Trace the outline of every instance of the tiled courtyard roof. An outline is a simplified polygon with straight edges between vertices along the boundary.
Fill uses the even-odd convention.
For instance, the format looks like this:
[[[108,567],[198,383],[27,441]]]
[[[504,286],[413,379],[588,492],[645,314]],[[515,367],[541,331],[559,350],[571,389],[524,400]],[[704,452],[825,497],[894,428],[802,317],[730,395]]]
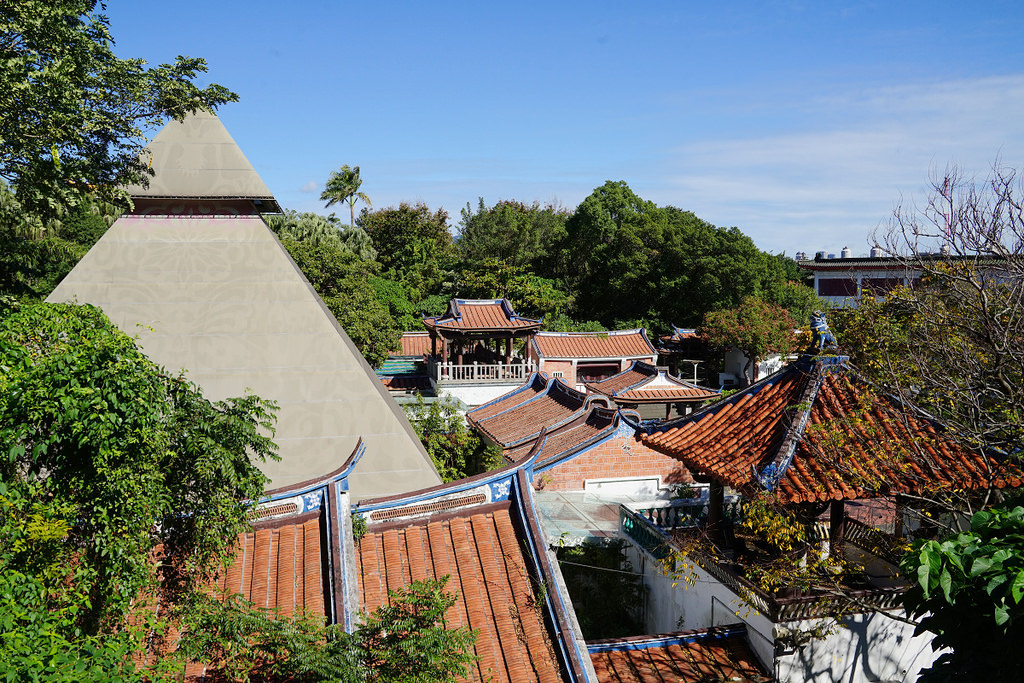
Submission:
[[[431,353],[431,342],[429,333],[425,331],[405,331],[400,340],[400,347],[399,351],[391,353],[392,356],[414,357],[420,358]]]
[[[891,398],[877,394],[842,362],[800,361],[744,390],[687,417],[664,425],[642,438],[649,446],[680,459],[693,471],[704,472],[733,487],[750,491],[763,486],[776,487],[785,503],[857,499],[884,495],[921,493],[939,488],[978,489],[992,484],[997,487],[1020,486],[1024,481],[1018,468],[999,468],[991,478],[984,460],[978,453],[962,448],[930,420],[911,409],[901,410]]]
[[[539,332],[531,342],[538,356],[545,359],[598,358],[646,358],[655,357],[657,353],[647,337],[643,328],[605,332]]]
[[[543,464],[549,460],[611,432],[617,423],[615,411],[592,405],[588,410],[570,422],[538,436],[534,439],[512,449],[505,451],[505,457],[511,462],[518,462],[532,453],[537,444],[537,440],[541,439],[540,449],[537,455],[537,464]]]
[[[557,378],[549,380],[541,387],[542,377],[535,374],[524,386],[489,403],[467,412],[466,417],[469,423],[503,448],[510,448],[537,436],[544,427],[551,429],[570,420],[575,416],[582,415],[586,399],[585,395],[569,387]]]
[[[759,663],[746,641],[745,629],[722,627],[705,630],[656,636],[643,636],[611,641],[593,641],[588,644],[597,678],[603,683],[703,683],[713,681],[734,681],[738,683],[765,683],[772,680],[761,668]]]
[[[443,315],[423,319],[423,324],[429,329],[435,329],[441,332],[448,331],[456,333],[490,332],[497,331],[527,332],[539,329],[541,321],[518,316],[507,299],[488,299],[484,300],[462,299],[452,299],[449,303],[448,311]]]
[[[656,403],[679,402],[699,402],[718,398],[719,392],[695,385],[670,375],[667,371],[641,361],[634,361],[630,368],[618,374],[603,380],[585,384],[590,390],[613,398],[618,403]]]
[[[238,536],[234,562],[226,571],[222,571],[215,585],[219,592],[237,593],[261,608],[278,609],[286,616],[305,610],[308,615],[325,616],[325,591],[319,515],[287,518],[273,527],[260,528]],[[191,683],[207,680],[222,680],[219,670],[213,668],[210,663],[189,661],[185,666],[184,680]],[[170,632],[168,642],[176,647],[178,631]]]
[[[362,609],[370,611],[387,601],[388,592],[405,588],[414,580],[451,576],[448,588],[458,593],[458,599],[447,615],[448,627],[468,626],[479,631],[475,652],[480,659],[469,680],[477,681],[559,681],[563,679],[541,611],[536,608],[538,598],[529,574],[521,540],[516,532],[506,503],[453,518],[376,531],[372,529],[358,541],[357,557]]]

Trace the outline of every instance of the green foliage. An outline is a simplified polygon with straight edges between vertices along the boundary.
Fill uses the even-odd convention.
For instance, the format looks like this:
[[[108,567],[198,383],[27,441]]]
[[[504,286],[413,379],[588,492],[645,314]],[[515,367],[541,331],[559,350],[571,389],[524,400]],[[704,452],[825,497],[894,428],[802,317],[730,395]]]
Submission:
[[[572,298],[558,287],[560,283],[534,275],[523,268],[489,257],[472,269],[464,269],[459,276],[455,288],[460,298],[508,298],[518,314],[534,318],[564,316],[572,305]]]
[[[738,307],[708,313],[699,331],[710,344],[721,347],[734,347],[744,352],[748,359],[744,373],[753,364],[754,374],[752,380],[756,381],[757,362],[769,352],[785,355],[791,352],[795,344],[794,330],[798,325],[785,309],[753,297],[745,297]]]
[[[417,403],[404,406],[409,419],[426,450],[430,454],[439,473],[446,482],[453,481],[501,466],[504,462],[500,452],[496,447],[488,446],[476,433],[469,430],[455,403],[449,398],[429,403],[425,402],[422,396],[417,396]]]
[[[589,640],[624,637],[644,632],[639,607],[642,603],[645,591],[641,576],[635,573],[625,554],[623,541],[617,539],[603,544],[585,544],[558,548],[557,557],[576,615],[585,638]]]
[[[569,293],[576,297],[575,318],[594,319],[610,327],[625,327],[640,319],[653,331],[667,330],[672,325],[695,325],[710,311],[738,306],[744,296],[754,296],[786,306],[802,306],[811,291],[801,284],[786,285],[792,272],[783,258],[760,252],[749,238],[735,228],[719,228],[675,207],[659,207],[635,195],[624,182],[607,182],[584,200],[566,222],[566,232],[553,261],[554,272],[567,283]]]
[[[376,260],[376,252],[368,235],[362,229],[352,226],[344,226],[333,213],[325,217],[311,212],[301,213],[287,209],[283,214],[268,214],[263,217],[272,230],[281,239],[288,238],[301,242],[307,242],[317,245],[325,244],[348,252],[363,260]]]
[[[198,598],[187,612],[185,634],[180,643],[181,655],[193,660],[220,662],[222,673],[232,680],[279,679],[310,681],[340,681],[353,683],[379,681],[448,681],[467,674],[476,657],[471,653],[477,634],[466,627],[448,630],[445,615],[457,597],[444,591],[448,577],[439,580],[416,581],[405,590],[389,592],[389,604],[363,616],[363,622],[353,634],[346,633],[340,625],[325,625],[322,618],[302,613],[288,617],[275,610],[260,608],[236,594],[218,600],[205,595]]]
[[[455,602],[457,596],[443,592],[448,580],[447,576],[438,580],[414,581],[401,593],[389,591],[389,603],[366,615],[356,634],[359,645],[359,657],[369,671],[367,681],[393,682],[409,682],[450,681],[469,674],[470,668],[478,659],[471,651],[478,633],[466,627],[448,630],[445,615]]]
[[[59,217],[88,191],[126,206],[128,198],[122,187],[133,182],[148,182],[148,163],[140,157],[147,132],[170,118],[237,100],[237,95],[216,84],[199,89],[193,81],[206,70],[205,60],[179,56],[174,63],[148,68],[142,60],[115,57],[108,19],[97,11],[96,0],[26,0],[0,4],[0,41],[5,47],[0,67],[0,177],[10,182],[24,210],[42,218]]]
[[[567,212],[550,205],[542,207],[538,202],[528,205],[515,201],[499,201],[492,207],[487,207],[481,196],[476,212],[472,211],[468,203],[462,211],[457,245],[465,264],[471,267],[482,265],[489,260],[501,261],[513,267],[535,269],[538,264],[547,258],[555,240],[563,234]]]
[[[408,288],[398,281],[378,276],[370,277],[370,282],[376,294],[377,300],[387,307],[397,326],[401,331],[406,331],[422,329],[421,318],[425,315],[418,310],[415,303],[411,300]]]
[[[360,176],[360,170],[358,166],[353,168],[344,164],[339,170],[331,173],[326,183],[320,199],[326,202],[326,206],[329,207],[336,203],[348,203],[350,210],[350,225],[355,227],[354,206],[355,202],[361,200],[369,207],[371,203],[367,194],[359,190],[363,182]]]
[[[281,242],[313,287],[370,365],[379,365],[386,360],[390,352],[397,349],[402,331],[385,304],[381,302],[372,281],[377,274],[376,263],[362,260],[346,250],[327,242],[318,244],[307,241],[297,241],[285,235]]]
[[[383,275],[393,280],[401,282],[408,288],[411,300],[418,301],[430,295],[441,292],[446,281],[450,282],[455,253],[452,237],[448,229],[448,215],[442,208],[433,213],[425,204],[410,205],[403,202],[398,208],[389,208],[372,212],[363,209],[356,223],[369,234],[377,252]]]
[[[266,477],[251,463],[275,456],[276,446],[263,434],[272,433],[274,404],[252,396],[210,403],[195,386],[153,364],[94,306],[34,304],[7,311],[0,319],[0,507],[0,620],[4,625],[0,659],[43,672],[70,658],[95,656],[99,666],[117,670],[126,653],[139,645],[149,626],[136,620],[130,629],[125,618],[139,596],[151,594],[159,581],[164,597],[172,601],[199,588],[230,553],[235,535],[249,527],[243,501],[260,496]],[[163,547],[162,564],[154,563],[152,551],[159,544]]]
[[[1020,652],[1014,646],[1024,640],[1024,506],[994,508],[973,514],[970,530],[942,541],[930,540],[918,543],[906,556],[901,567],[904,574],[917,579],[905,596],[905,605],[910,615],[920,618],[919,630],[934,633],[933,650],[948,648],[918,680],[927,682],[1012,680],[1018,677]]]

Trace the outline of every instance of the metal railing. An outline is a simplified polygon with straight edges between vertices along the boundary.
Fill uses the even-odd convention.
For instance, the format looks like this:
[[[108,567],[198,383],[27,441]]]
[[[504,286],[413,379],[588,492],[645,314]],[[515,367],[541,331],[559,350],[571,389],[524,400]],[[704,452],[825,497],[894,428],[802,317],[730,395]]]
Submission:
[[[461,365],[454,363],[443,363],[431,360],[428,363],[428,371],[431,377],[437,382],[456,384],[463,383],[506,383],[515,384],[524,383],[534,369],[533,363],[487,364],[474,363]]]
[[[709,503],[707,499],[678,499],[656,506],[637,508],[635,511],[651,523],[660,529],[669,530],[700,527],[706,524],[709,513]],[[737,524],[742,518],[742,510],[739,496],[730,496],[725,499],[723,507],[723,518]]]

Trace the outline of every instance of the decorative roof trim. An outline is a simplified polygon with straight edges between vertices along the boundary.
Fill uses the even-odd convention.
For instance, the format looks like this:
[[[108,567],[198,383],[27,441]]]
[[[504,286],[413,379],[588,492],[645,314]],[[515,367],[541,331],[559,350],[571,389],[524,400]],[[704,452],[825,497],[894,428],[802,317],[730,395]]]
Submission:
[[[675,644],[701,642],[728,638],[747,634],[746,624],[742,623],[733,624],[673,633],[668,633],[645,636],[637,636],[615,639],[588,641],[587,645],[588,651],[592,654],[615,651],[639,650],[657,647],[665,647]]]

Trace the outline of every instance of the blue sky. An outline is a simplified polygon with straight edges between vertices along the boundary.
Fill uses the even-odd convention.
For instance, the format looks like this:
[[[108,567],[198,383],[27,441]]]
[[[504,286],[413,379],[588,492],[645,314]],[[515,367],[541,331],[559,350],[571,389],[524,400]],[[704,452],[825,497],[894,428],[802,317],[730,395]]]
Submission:
[[[512,199],[575,206],[605,180],[625,180],[642,198],[692,211],[715,225],[738,227],[769,252],[835,251],[846,245],[866,254],[872,230],[885,223],[899,200],[924,202],[928,179],[956,163],[970,175],[984,176],[997,157],[1006,165],[1024,170],[1024,2],[738,2],[734,3],[660,2],[435,3],[421,2],[221,2],[109,0],[107,6],[118,55],[165,63],[179,54],[205,57],[211,68],[203,82],[221,82],[242,99],[221,109],[219,116],[284,207],[323,211],[318,195],[328,174],[342,164],[358,165],[374,208],[419,201],[449,210],[454,225],[466,203]]]

